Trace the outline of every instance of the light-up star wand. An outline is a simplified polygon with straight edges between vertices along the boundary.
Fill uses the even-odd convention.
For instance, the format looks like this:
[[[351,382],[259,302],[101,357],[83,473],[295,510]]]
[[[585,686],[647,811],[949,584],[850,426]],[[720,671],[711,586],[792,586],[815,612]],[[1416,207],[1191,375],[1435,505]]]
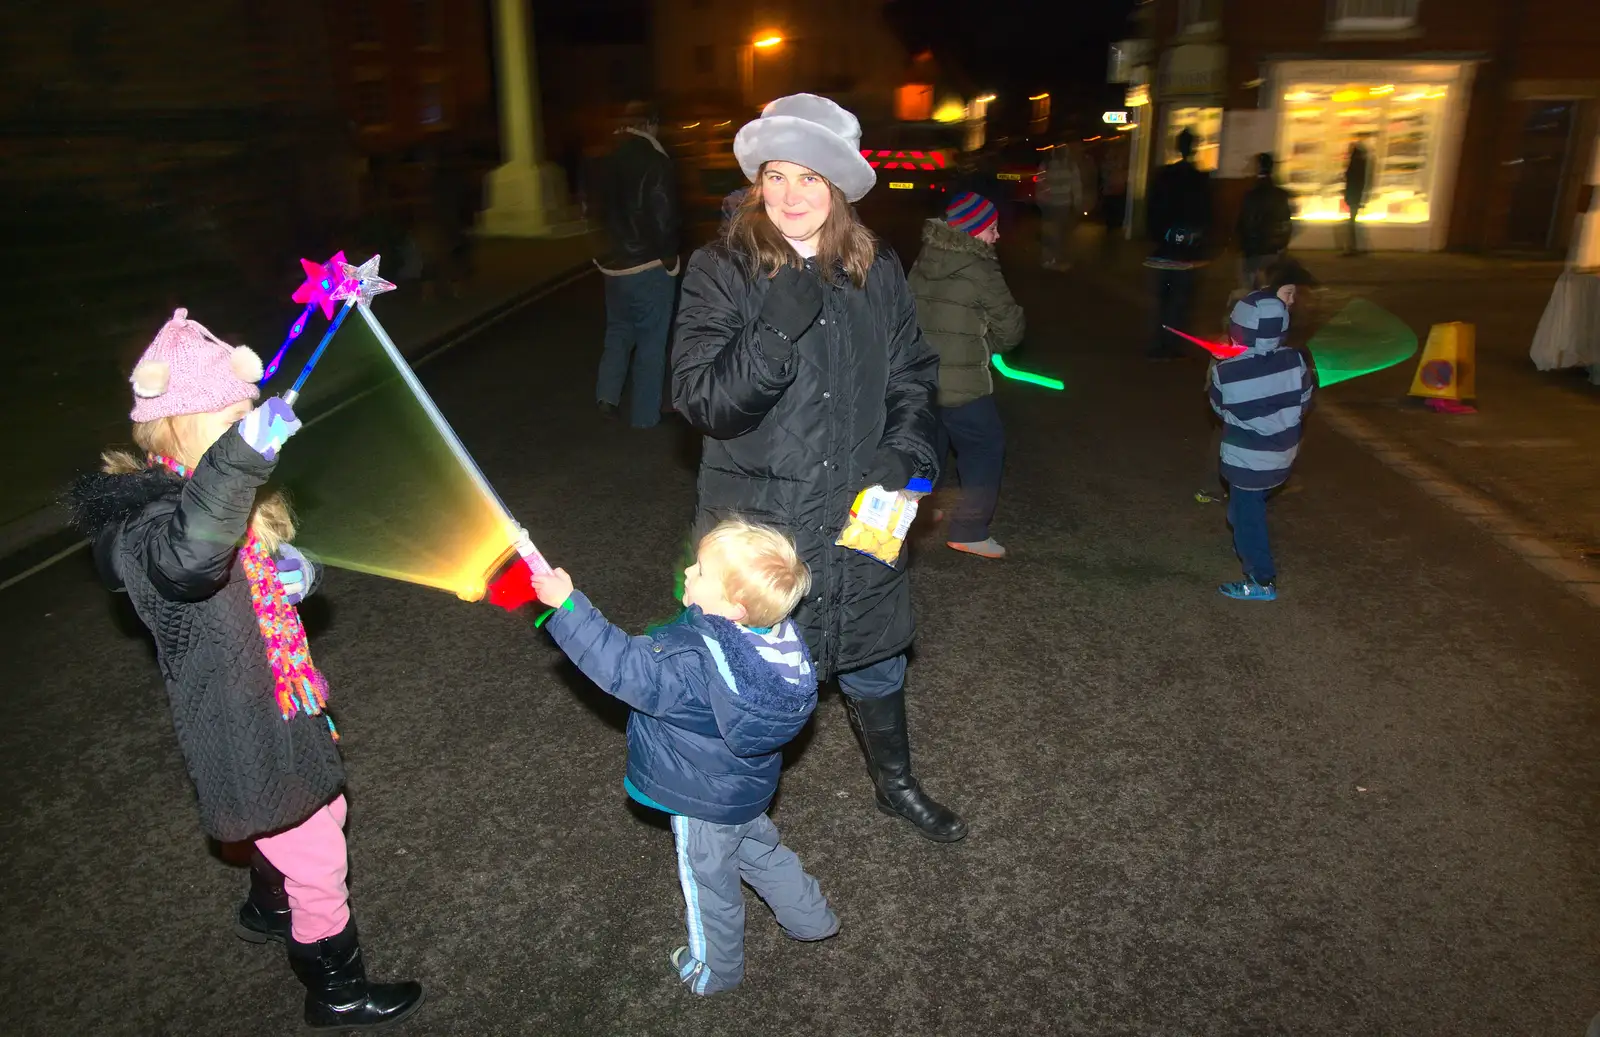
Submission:
[[[380,256],[374,255],[358,267],[345,262],[339,265],[339,280],[328,296],[344,304],[283,399],[292,406],[341,325],[352,310],[358,311],[395,370],[473,486],[499,514],[508,547],[500,556],[515,555],[511,566],[489,587],[480,581],[452,587],[462,600],[479,601],[488,592],[490,602],[510,609],[532,599],[531,577],[553,571],[529,538],[526,529],[517,523],[444,417],[369,306],[373,297],[396,287],[378,275]]]

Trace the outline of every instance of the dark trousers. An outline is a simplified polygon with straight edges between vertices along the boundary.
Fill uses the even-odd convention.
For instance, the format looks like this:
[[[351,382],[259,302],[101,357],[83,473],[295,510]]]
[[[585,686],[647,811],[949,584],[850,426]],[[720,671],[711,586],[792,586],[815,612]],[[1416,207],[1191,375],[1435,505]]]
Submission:
[[[940,407],[936,435],[935,450],[943,469],[950,449],[954,449],[961,494],[952,511],[946,540],[957,543],[981,542],[990,536],[989,527],[996,509],[1005,453],[1004,428],[993,396],[989,395],[956,407]]]
[[[1266,501],[1269,490],[1245,490],[1231,486],[1228,501],[1228,520],[1233,529],[1234,545],[1245,575],[1260,584],[1272,583],[1277,575],[1269,543],[1266,519]]]
[[[628,422],[636,428],[652,427],[660,422],[670,329],[677,284],[676,279],[660,266],[624,276],[604,276],[607,320],[603,351],[597,376],[596,399],[616,406],[619,402],[631,368],[632,385]]]
[[[1184,355],[1180,339],[1162,326],[1195,333],[1190,326],[1195,276],[1195,269],[1154,269],[1152,273],[1156,299],[1156,322],[1148,351],[1151,356],[1177,356]]]
[[[838,681],[841,692],[847,697],[854,699],[879,699],[891,697],[903,690],[907,663],[906,657],[903,653],[858,669],[838,674]]]
[[[1347,198],[1346,202],[1349,212],[1347,224],[1347,245],[1346,252],[1350,254],[1356,254],[1366,251],[1362,248],[1359,225],[1357,218],[1363,204],[1361,200],[1352,201]]]

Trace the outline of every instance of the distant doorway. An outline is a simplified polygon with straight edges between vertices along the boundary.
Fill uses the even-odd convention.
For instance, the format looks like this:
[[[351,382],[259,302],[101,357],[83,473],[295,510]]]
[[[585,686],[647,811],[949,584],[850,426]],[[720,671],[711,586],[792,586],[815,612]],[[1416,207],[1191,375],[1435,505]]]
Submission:
[[[1509,247],[1545,251],[1553,248],[1557,239],[1555,223],[1563,194],[1562,190],[1577,107],[1576,101],[1527,101],[1517,156],[1508,162],[1515,169],[1506,229],[1506,243]]]

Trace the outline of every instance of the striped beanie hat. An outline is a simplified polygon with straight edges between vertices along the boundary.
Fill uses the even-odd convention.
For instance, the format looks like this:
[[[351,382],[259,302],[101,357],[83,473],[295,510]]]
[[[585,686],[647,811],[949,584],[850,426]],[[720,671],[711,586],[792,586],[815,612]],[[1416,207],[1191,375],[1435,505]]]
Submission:
[[[1236,303],[1230,315],[1229,334],[1232,341],[1250,350],[1266,351],[1281,345],[1289,327],[1289,314],[1286,306],[1273,292],[1256,290]]]
[[[997,222],[998,216],[996,207],[992,202],[972,192],[962,192],[955,197],[946,209],[945,220],[953,228],[964,231],[975,237],[982,233]]]

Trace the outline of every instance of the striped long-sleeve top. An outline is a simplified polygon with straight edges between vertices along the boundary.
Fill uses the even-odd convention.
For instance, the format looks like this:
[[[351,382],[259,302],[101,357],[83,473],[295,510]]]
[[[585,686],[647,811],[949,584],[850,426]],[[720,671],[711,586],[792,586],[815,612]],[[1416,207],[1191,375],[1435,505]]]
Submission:
[[[1212,407],[1226,424],[1220,452],[1221,473],[1231,486],[1246,490],[1270,489],[1283,483],[1288,477],[1300,443],[1303,414],[1314,390],[1313,376],[1302,354],[1283,345],[1289,325],[1288,310],[1273,293],[1255,292],[1237,303],[1230,318],[1230,334],[1235,342],[1246,347],[1246,352],[1214,364],[1209,392]]]

